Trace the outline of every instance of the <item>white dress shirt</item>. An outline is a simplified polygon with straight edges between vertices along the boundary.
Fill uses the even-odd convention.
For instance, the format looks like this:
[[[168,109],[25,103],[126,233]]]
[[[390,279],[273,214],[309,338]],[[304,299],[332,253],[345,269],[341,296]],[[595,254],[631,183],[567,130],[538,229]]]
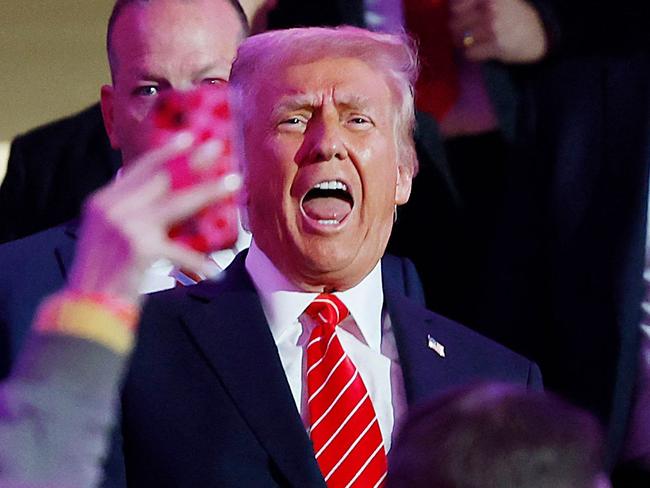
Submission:
[[[352,289],[334,293],[349,309],[351,315],[340,324],[338,335],[343,348],[359,371],[372,401],[383,437],[386,450],[390,448],[394,426],[406,409],[406,399],[402,373],[390,319],[383,309],[383,293],[380,262],[367,277]],[[253,239],[245,264],[261,299],[261,303],[278,351],[295,402],[307,429],[309,425],[309,415],[307,407],[306,374],[306,357],[305,350],[311,330],[300,322],[299,318],[318,293],[303,292],[285,278],[258,247]]]

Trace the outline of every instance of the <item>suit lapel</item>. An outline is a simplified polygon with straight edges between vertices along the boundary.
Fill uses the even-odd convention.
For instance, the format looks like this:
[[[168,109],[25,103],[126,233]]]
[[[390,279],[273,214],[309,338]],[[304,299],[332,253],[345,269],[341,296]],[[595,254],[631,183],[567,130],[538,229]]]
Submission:
[[[80,222],[76,219],[72,221],[64,224],[62,226],[63,237],[59,244],[55,247],[54,252],[55,258],[64,281],[67,281],[68,273],[73,261],[76,247],[77,234],[79,223]]]
[[[385,289],[385,297],[394,333],[401,365],[407,397],[407,403],[411,406],[431,396],[432,392],[438,391],[453,384],[453,375],[449,374],[450,361],[427,347],[429,336],[437,340],[433,317],[423,307],[390,289]]]
[[[204,302],[205,306],[191,307],[191,311],[182,317],[185,325],[249,425],[261,444],[273,459],[292,486],[325,486],[316,462],[311,444],[299,415],[276,348],[256,292],[245,270],[243,257],[239,256],[236,261],[229,269],[226,283],[206,286],[198,286],[189,293],[196,299]]]

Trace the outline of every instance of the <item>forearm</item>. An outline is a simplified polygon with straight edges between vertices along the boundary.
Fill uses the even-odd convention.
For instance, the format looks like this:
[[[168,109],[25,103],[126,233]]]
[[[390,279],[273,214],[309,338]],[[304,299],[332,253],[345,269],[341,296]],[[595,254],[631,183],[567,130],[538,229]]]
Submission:
[[[35,323],[35,327],[11,376],[0,388],[0,484],[4,487],[32,486],[83,487],[96,486],[100,480],[102,463],[116,411],[118,386],[133,345],[133,332],[131,324],[120,324],[120,318],[100,306],[95,311],[83,304],[81,313],[69,302],[68,312],[93,323],[86,327],[76,319],[63,316],[57,317],[47,310],[47,305],[40,310]],[[108,327],[117,328],[116,334],[94,333]],[[53,320],[47,326],[45,320]]]

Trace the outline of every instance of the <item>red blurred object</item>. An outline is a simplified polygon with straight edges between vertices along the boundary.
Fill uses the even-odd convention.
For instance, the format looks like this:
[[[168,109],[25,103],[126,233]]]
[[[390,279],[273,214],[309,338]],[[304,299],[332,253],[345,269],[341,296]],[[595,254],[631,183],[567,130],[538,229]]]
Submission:
[[[222,149],[219,155],[208,164],[192,164],[190,158],[184,155],[174,158],[168,162],[168,170],[171,176],[172,190],[182,190],[197,184],[211,180],[217,181],[226,175],[237,171],[233,153],[232,136],[232,127],[227,88],[223,86],[206,85],[187,91],[168,90],[161,94],[153,110],[152,123],[152,141],[155,147],[162,145],[180,131],[188,131],[195,136],[194,147],[212,140],[219,142]],[[174,225],[169,231],[170,237],[196,250],[207,253],[233,246],[238,236],[238,222],[237,203],[235,198],[230,198],[216,204],[206,207],[195,215]]]
[[[405,0],[404,5],[405,22],[409,32],[417,39],[421,69],[420,75],[416,84],[416,106],[421,110],[430,113],[440,122],[457,101],[459,94],[459,86],[458,71],[452,37],[449,27],[449,8],[447,0]]]

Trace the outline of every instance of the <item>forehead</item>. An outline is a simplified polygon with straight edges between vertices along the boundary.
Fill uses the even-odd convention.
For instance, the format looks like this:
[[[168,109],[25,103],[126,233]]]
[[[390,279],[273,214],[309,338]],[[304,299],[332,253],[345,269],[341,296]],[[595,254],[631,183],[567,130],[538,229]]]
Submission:
[[[227,1],[213,0],[159,0],[145,3],[136,2],[124,8],[117,19],[111,37],[111,50],[118,59],[120,66],[130,63],[141,64],[152,58],[162,62],[192,62],[200,65],[223,57],[230,63],[242,38],[242,29],[241,20],[232,6]]]
[[[322,59],[301,63],[293,63],[276,65],[271,72],[266,74],[259,92],[262,99],[276,104],[320,105],[328,101],[343,105],[377,107],[389,109],[394,101],[385,75],[361,59],[348,57],[328,57]]]

